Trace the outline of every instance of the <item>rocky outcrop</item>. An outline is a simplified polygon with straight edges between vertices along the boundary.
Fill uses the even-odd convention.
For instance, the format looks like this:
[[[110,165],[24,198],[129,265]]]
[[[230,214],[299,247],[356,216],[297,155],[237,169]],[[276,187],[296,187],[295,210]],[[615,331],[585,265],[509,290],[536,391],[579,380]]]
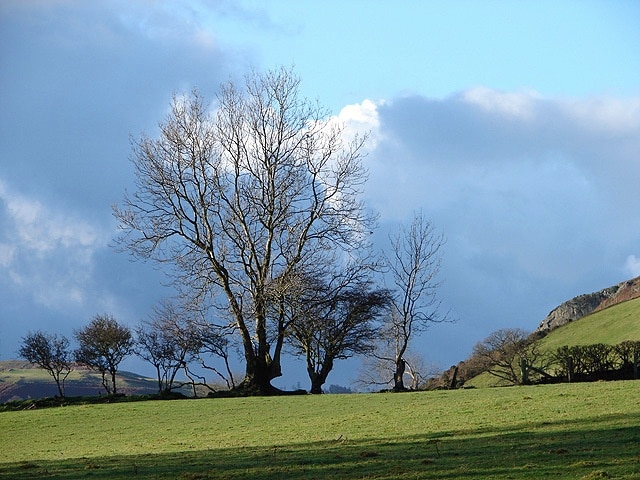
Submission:
[[[594,310],[596,311],[601,310],[625,301],[634,299],[640,297],[640,276],[635,278],[618,284],[616,292],[608,298],[604,299],[602,303]]]
[[[593,293],[580,295],[564,303],[552,310],[540,324],[536,330],[537,332],[545,334],[554,329],[565,324],[583,317],[599,310],[615,305],[624,301],[640,297],[640,277],[635,278]]]

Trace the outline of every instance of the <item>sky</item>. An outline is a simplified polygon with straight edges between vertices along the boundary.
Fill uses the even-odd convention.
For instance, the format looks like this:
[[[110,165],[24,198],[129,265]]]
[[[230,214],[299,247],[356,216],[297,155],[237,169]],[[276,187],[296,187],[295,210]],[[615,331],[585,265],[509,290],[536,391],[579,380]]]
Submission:
[[[457,322],[433,325],[412,347],[431,366],[445,368],[467,357],[474,344],[501,327],[534,330],[551,309],[575,295],[596,291],[640,274],[640,3],[635,1],[337,1],[1,0],[0,5],[0,360],[16,358],[22,336],[38,329],[70,336],[97,314],[108,313],[132,327],[148,315],[159,300],[172,294],[161,271],[113,248],[118,226],[111,209],[134,184],[130,140],[145,132],[154,136],[174,94],[197,88],[212,100],[221,82],[240,81],[247,72],[290,66],[302,79],[301,94],[323,105],[351,131],[370,132],[365,163],[370,175],[363,195],[368,207],[379,214],[379,227],[373,236],[376,248],[385,248],[387,236],[420,210],[448,240],[443,250],[440,296],[443,308]],[[328,383],[352,384],[357,369],[338,364]],[[301,360],[292,360],[282,386],[305,381]]]

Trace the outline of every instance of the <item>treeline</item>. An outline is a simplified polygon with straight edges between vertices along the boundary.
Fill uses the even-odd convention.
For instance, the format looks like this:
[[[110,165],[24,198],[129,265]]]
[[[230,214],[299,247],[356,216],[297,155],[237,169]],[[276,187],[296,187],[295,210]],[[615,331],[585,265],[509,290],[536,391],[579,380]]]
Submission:
[[[32,332],[24,337],[18,353],[23,358],[47,371],[56,383],[60,397],[65,397],[65,381],[77,364],[83,365],[93,370],[100,372],[102,376],[102,384],[107,394],[116,396],[117,392],[116,375],[120,364],[125,357],[133,354],[136,350],[136,342],[131,331],[127,326],[121,325],[110,315],[97,315],[87,326],[74,332],[74,336],[79,346],[75,349],[71,349],[69,339],[63,335],[40,331]]]
[[[267,347],[275,343],[276,367],[273,377],[281,375],[280,354],[285,349],[290,354],[304,359],[310,382],[309,393],[320,393],[336,361],[359,355],[366,356],[366,372],[361,375],[360,384],[403,390],[420,388],[424,378],[424,364],[410,348],[410,341],[431,322],[448,320],[447,314],[441,315],[435,294],[439,283],[435,280],[439,267],[439,251],[445,240],[421,214],[416,214],[411,225],[392,239],[397,250],[393,259],[383,255],[378,262],[379,267],[385,266],[395,289],[377,288],[364,266],[358,265],[327,276],[294,273],[272,279],[266,286],[264,299]],[[123,359],[134,354],[149,363],[155,369],[159,394],[165,395],[188,386],[196,397],[198,390],[213,393],[228,390],[241,394],[289,393],[272,388],[266,391],[247,388],[246,376],[236,374],[232,367],[235,359],[248,364],[252,359],[241,354],[248,349],[260,350],[259,337],[254,336],[248,346],[238,332],[243,325],[229,321],[226,310],[189,301],[166,301],[160,303],[147,318],[131,329],[108,314],[97,315],[84,327],[74,331],[75,349],[66,336],[41,331],[31,332],[22,339],[18,355],[46,370],[54,379],[61,397],[65,395],[65,381],[77,363],[100,373],[106,394],[118,395],[117,372]],[[255,304],[246,301],[245,310],[256,309]],[[262,354],[269,357],[271,348],[267,348]],[[208,381],[203,372],[215,379]]]
[[[640,341],[625,341],[615,345],[609,345],[600,343],[588,345],[564,346],[557,349],[552,356],[552,365],[555,379],[566,381],[587,381],[613,379],[638,379],[638,363],[640,356]]]

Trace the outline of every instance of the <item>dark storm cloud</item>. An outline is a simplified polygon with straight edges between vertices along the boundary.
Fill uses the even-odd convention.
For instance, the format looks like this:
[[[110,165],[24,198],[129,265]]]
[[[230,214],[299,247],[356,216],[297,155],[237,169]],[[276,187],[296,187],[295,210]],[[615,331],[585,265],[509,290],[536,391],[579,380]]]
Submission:
[[[8,7],[2,18],[3,37],[1,98],[4,111],[2,116],[3,156],[6,160],[0,172],[8,181],[26,184],[30,192],[50,195],[56,200],[72,202],[83,199],[74,206],[94,208],[114,200],[111,191],[116,185],[123,185],[130,173],[127,164],[129,134],[137,134],[143,129],[152,129],[164,112],[172,91],[197,87],[206,92],[230,75],[229,58],[220,51],[214,40],[191,29],[188,23],[169,23],[168,15],[135,16],[120,3],[97,2],[61,2],[56,7],[20,6]],[[28,175],[29,182],[20,181]]]
[[[130,138],[144,131],[153,134],[158,121],[165,115],[172,93],[197,87],[212,98],[215,85],[234,77],[244,68],[244,52],[221,48],[218,41],[195,21],[194,13],[170,2],[155,5],[145,2],[91,1],[6,1],[0,7],[0,217],[0,323],[0,358],[14,357],[18,338],[34,328],[69,333],[97,313],[110,312],[129,323],[135,323],[166,290],[160,286],[161,275],[146,264],[131,263],[126,255],[117,253],[109,246],[115,232],[115,222],[111,215],[111,205],[121,199],[125,188],[130,187],[134,176],[129,162]]]
[[[639,274],[638,265],[640,254],[640,156],[640,98],[559,99],[545,98],[533,92],[508,93],[478,87],[441,100],[416,96],[406,97],[378,104],[376,121],[371,121],[375,146],[369,157],[370,179],[367,188],[370,203],[380,212],[383,228],[392,228],[398,220],[406,220],[412,210],[422,209],[447,236],[443,269],[445,303],[457,312],[461,322],[438,333],[438,326],[424,340],[438,350],[449,343],[443,337],[456,337],[470,349],[471,344],[497,328],[514,325],[533,330],[546,313],[559,303],[575,295],[596,290]]]

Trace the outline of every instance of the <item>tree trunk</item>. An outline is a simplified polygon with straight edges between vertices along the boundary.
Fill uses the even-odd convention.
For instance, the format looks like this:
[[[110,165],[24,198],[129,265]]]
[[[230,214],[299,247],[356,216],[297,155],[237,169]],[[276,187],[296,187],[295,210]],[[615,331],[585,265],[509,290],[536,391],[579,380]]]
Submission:
[[[163,389],[162,386],[162,381],[161,372],[159,364],[155,366],[156,367],[158,383],[158,394],[162,394]]]
[[[453,370],[450,383],[449,385],[449,389],[456,389],[457,387],[457,383],[458,365],[455,365],[453,369]]]
[[[109,372],[111,373],[112,391],[113,395],[115,396],[117,392],[116,389],[116,371],[117,370],[113,369]]]
[[[402,391],[406,390],[403,379],[406,367],[406,363],[403,358],[398,358],[396,362],[394,375],[393,379],[394,383],[393,391]]]
[[[272,386],[270,382],[273,378],[281,376],[280,357],[281,350],[277,349],[275,353],[275,360],[270,357],[270,346],[267,340],[266,329],[266,318],[258,318],[256,321],[257,343],[258,341],[257,349],[254,349],[254,344],[252,338],[239,309],[233,311],[236,313],[236,322],[240,330],[243,342],[244,355],[245,359],[245,378],[238,388],[250,394],[265,395],[271,395],[280,393],[279,389]]]
[[[106,391],[107,395],[109,395],[113,392],[111,392],[111,388],[108,381],[107,380],[107,376],[106,378],[107,371],[103,369],[100,369],[100,371],[102,379],[102,384]]]
[[[60,396],[60,397],[64,398],[64,390],[60,382],[59,376],[54,376],[54,379],[56,383]]]
[[[243,390],[250,394],[263,395],[271,395],[279,393],[279,390],[271,385],[270,380],[275,377],[272,376],[272,361],[268,358],[262,358],[256,355],[252,352],[245,352],[246,366],[244,381],[237,388]]]
[[[319,372],[314,368],[312,363],[308,358],[307,363],[307,370],[311,381],[311,385],[310,394],[323,394],[322,388],[333,366],[333,361],[326,358],[321,365]]]
[[[313,394],[321,394],[323,393],[322,388],[323,383],[324,385],[324,381],[321,381],[317,375],[316,377],[311,380],[311,386],[310,393]]]

